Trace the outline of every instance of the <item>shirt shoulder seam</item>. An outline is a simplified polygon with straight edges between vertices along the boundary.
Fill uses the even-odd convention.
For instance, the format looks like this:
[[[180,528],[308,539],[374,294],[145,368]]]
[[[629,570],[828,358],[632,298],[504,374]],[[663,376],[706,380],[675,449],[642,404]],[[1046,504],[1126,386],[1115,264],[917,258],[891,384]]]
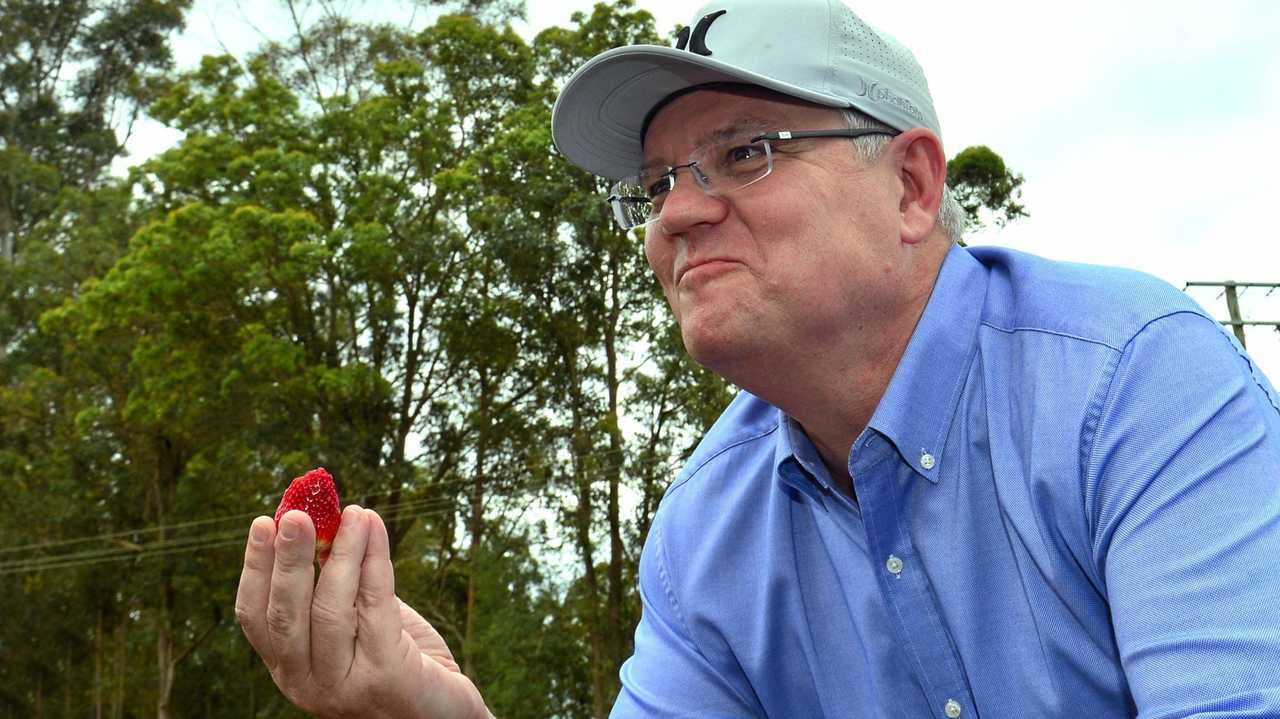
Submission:
[[[1085,509],[1089,530],[1091,548],[1095,551],[1094,562],[1101,581],[1105,582],[1105,564],[1099,565],[1096,554],[1098,525],[1096,493],[1100,487],[1091,478],[1097,437],[1106,419],[1104,415],[1110,405],[1120,367],[1135,340],[1152,324],[1176,315],[1187,314],[1212,322],[1211,318],[1189,309],[1178,309],[1151,318],[1136,329],[1108,364],[1106,381],[1100,384],[1106,388],[1097,394],[1091,402],[1080,436],[1080,475],[1086,488],[1092,484],[1092,491],[1083,496],[1088,505]]]
[[[1215,321],[1202,313],[1190,308],[1171,308],[1164,312],[1149,317],[1134,329],[1121,347],[1110,342],[1100,339],[1057,330],[1034,326],[1002,326],[988,319],[981,320],[981,325],[1003,333],[1010,334],[1021,332],[1034,332],[1058,336],[1076,340],[1105,347],[1119,354],[1123,354],[1134,339],[1153,323],[1171,316],[1182,314],[1188,314],[1206,319],[1210,321]]]
[[[982,320],[981,325],[1006,334],[1013,334],[1021,332],[1033,332],[1057,336],[1097,345],[1108,348],[1117,353],[1122,353],[1123,349],[1105,341],[1061,331],[1031,326],[1024,326],[1004,327],[987,320]]]
[[[682,631],[691,643],[693,643],[692,635],[675,592],[668,565],[665,536],[662,534],[661,527],[655,527],[658,531],[657,539],[659,543],[659,574],[667,602],[673,611]]]
[[[687,482],[711,462],[726,452],[737,447],[757,440],[767,436],[777,431],[779,427],[779,422],[774,422],[769,428],[731,442],[720,448],[701,461],[694,467],[676,479],[668,489],[668,493],[672,492]]]
[[[701,659],[707,667],[714,667],[714,665],[699,646],[684,614],[671,577],[667,555],[667,544],[662,526],[654,526],[656,537],[659,544],[658,569],[664,595],[684,636],[684,640]],[[745,697],[729,682],[724,682],[727,688],[745,705],[753,704]]]

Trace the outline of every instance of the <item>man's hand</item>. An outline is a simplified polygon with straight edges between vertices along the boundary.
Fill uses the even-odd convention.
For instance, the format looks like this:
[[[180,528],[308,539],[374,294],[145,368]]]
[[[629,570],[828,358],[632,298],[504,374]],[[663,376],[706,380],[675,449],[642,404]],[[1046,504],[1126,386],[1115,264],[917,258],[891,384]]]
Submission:
[[[307,514],[294,510],[282,516],[278,534],[272,517],[257,517],[252,525],[236,602],[236,616],[248,640],[266,664],[275,683],[293,704],[317,717],[380,717],[412,719],[478,719],[491,717],[473,683],[461,672],[440,635],[416,611],[396,598],[387,530],[376,512],[353,505],[346,508],[328,560],[322,568],[318,583],[314,581],[314,528]]]

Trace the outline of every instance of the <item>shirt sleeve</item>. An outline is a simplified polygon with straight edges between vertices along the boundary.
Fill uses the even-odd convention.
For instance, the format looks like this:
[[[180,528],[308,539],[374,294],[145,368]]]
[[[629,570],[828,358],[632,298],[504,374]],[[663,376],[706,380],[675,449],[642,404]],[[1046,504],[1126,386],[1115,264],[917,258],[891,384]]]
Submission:
[[[640,590],[643,616],[636,629],[634,653],[621,668],[622,688],[610,719],[650,719],[666,717],[754,717],[763,715],[754,702],[745,698],[754,696],[744,675],[733,668],[714,666],[700,651],[692,639],[668,570],[662,525],[659,517],[652,526],[640,560]]]
[[[1280,422],[1274,390],[1214,321],[1189,312],[1167,316],[1149,324],[1124,348],[1100,406],[1093,438],[1085,447],[1086,494],[1099,576],[1103,577],[1124,671],[1141,719],[1189,718],[1280,717],[1280,493]]]

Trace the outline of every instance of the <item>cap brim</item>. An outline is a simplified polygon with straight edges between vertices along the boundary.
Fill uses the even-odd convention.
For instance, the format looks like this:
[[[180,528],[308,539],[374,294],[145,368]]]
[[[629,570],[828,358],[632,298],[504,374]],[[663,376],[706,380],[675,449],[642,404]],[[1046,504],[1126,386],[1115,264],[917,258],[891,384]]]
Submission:
[[[722,63],[711,57],[669,47],[650,45],[633,45],[610,50],[594,58],[576,72],[561,91],[553,110],[552,127],[554,144],[572,163],[592,173],[614,179],[634,174],[642,164],[642,125],[651,109],[671,94],[694,86],[718,82],[739,82],[762,86],[798,98],[833,107],[846,107],[851,104],[843,98],[802,88]]]

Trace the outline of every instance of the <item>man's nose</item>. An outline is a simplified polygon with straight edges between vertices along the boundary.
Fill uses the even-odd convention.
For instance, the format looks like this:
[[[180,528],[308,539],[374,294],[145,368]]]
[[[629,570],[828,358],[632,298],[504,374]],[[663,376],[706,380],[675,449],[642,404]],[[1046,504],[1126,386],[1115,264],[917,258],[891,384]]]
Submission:
[[[724,198],[708,195],[698,184],[696,180],[690,173],[696,172],[698,168],[689,168],[683,172],[677,173],[673,187],[667,193],[662,204],[658,217],[659,228],[666,235],[676,235],[683,234],[699,224],[712,224],[722,221],[728,213],[728,203]]]

